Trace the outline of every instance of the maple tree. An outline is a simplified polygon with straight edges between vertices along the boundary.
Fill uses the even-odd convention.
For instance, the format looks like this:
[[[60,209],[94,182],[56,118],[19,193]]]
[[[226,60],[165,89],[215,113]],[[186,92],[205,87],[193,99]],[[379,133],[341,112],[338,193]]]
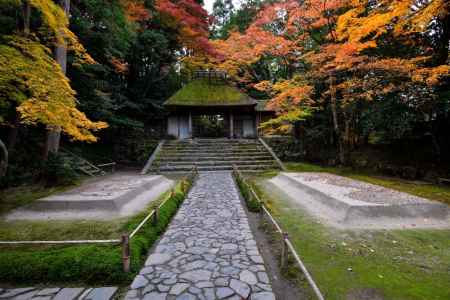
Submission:
[[[108,126],[103,122],[92,122],[81,112],[76,107],[75,93],[71,88],[68,80],[62,72],[60,66],[53,60],[50,50],[37,41],[21,37],[4,37],[0,50],[2,54],[0,58],[0,97],[4,113],[11,109],[16,109],[20,114],[21,122],[25,124],[34,124],[38,123],[62,127],[63,131],[76,140],[93,142],[97,139],[92,133]]]
[[[227,69],[234,79],[247,88],[265,91],[272,99],[269,106],[277,110],[279,116],[266,125],[274,128],[278,127],[283,131],[291,127],[287,126],[312,115],[310,111],[330,109],[336,138],[341,152],[359,141],[359,130],[358,121],[367,104],[394,97],[402,99],[418,112],[430,114],[439,89],[446,84],[450,72],[450,68],[446,61],[448,54],[448,42],[449,2],[444,0],[430,1],[383,1],[309,0],[300,2],[287,0],[267,5],[259,13],[254,21],[244,33],[232,32],[227,39],[215,42],[223,58],[215,62],[220,68]],[[344,162],[345,158],[342,154],[339,159]],[[265,63],[265,70],[259,69]]]
[[[178,38],[181,44],[189,51],[194,52],[207,53],[212,52],[213,49],[210,45],[208,40],[209,32],[208,26],[209,24],[209,18],[207,13],[200,3],[194,0],[157,0],[155,3],[156,8],[161,15],[164,24],[176,30],[178,34]]]

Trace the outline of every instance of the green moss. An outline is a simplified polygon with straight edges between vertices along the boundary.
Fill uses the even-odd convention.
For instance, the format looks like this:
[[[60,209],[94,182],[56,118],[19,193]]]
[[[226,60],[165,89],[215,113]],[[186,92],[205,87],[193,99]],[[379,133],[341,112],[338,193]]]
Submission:
[[[164,231],[188,192],[182,190],[182,184],[178,183],[171,198],[160,210],[158,223],[147,222],[131,241],[131,272],[125,274],[122,270],[120,245],[109,245],[47,246],[34,246],[0,247],[0,282],[13,284],[54,283],[52,284],[63,283],[100,284],[128,284],[134,277],[141,267],[152,245]],[[145,211],[117,225],[104,224],[93,230],[97,234],[103,229],[109,230],[105,234],[111,237],[118,238],[119,232],[129,232],[136,227],[151,210],[152,206]],[[79,232],[87,229],[81,225],[78,230],[74,228],[75,224],[70,225],[66,224],[66,230],[70,231],[70,236],[74,236],[76,232],[80,233],[84,236],[90,236],[85,232]],[[38,230],[35,234],[43,234],[43,230]],[[188,181],[187,188],[192,184]],[[95,223],[90,222],[90,226]],[[68,230],[69,228],[75,232]]]
[[[295,248],[305,263],[327,300],[349,299],[349,295],[356,290],[362,290],[368,293],[375,292],[387,300],[401,300],[450,299],[450,247],[449,230],[407,230],[351,231],[339,230],[322,225],[301,210],[297,206],[281,195],[277,194],[267,186],[265,178],[254,178],[253,183],[258,194],[269,207],[282,228],[288,232]],[[360,295],[351,299],[362,299]]]
[[[225,105],[252,105],[257,103],[235,87],[222,83],[210,83],[205,79],[199,79],[190,82],[187,84],[165,102],[165,105],[178,105],[182,106],[184,105],[188,106],[193,105],[214,105],[218,106]]]

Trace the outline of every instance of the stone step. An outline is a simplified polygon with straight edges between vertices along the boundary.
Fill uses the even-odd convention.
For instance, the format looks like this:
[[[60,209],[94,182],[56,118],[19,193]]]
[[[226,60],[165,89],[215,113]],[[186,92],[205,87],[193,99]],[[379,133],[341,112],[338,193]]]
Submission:
[[[153,164],[151,170],[159,172],[182,172],[191,170],[194,165],[198,167],[199,171],[211,171],[232,170],[234,164],[243,170],[256,171],[260,170],[275,169],[278,167],[272,156],[262,144],[257,139],[248,139],[244,140],[238,139],[225,139],[198,139],[178,141],[166,141]]]
[[[153,173],[154,172],[160,172],[183,171],[189,171],[192,169],[193,165],[185,165],[181,166],[173,166],[156,168],[152,168]],[[233,165],[220,165],[216,166],[197,166],[198,171],[226,171],[224,170],[230,171],[233,169]],[[277,165],[271,164],[267,164],[269,165],[238,165],[239,169],[242,170],[264,170],[275,169]]]
[[[174,146],[163,146],[162,148],[163,150],[172,151],[217,151],[225,149],[230,150],[247,150],[268,151],[262,146],[236,146],[218,145],[216,146],[209,146],[205,147],[191,146],[180,147]]]
[[[223,165],[231,165],[229,166],[236,165],[240,166],[245,165],[250,165],[271,164],[276,165],[276,162],[273,160],[261,160],[259,161],[196,161],[195,163],[189,162],[175,162],[177,161],[163,162],[157,161],[155,162],[155,166],[165,167],[172,166],[188,166],[192,167],[194,165],[198,166]]]
[[[168,140],[164,143],[169,145],[174,144],[215,144],[219,143],[232,144],[259,144],[259,141],[254,139],[195,139],[193,140]]]
[[[215,154],[219,155],[221,154],[234,155],[232,154],[240,155],[244,154],[253,155],[258,155],[265,154],[269,153],[267,151],[257,150],[253,150],[249,151],[245,150],[235,150],[224,148],[223,149],[211,150],[179,150],[177,151],[161,149],[160,155],[166,155],[164,156],[175,155],[189,155],[196,154],[199,156]]]
[[[258,160],[273,160],[273,157],[270,155],[248,155],[244,156],[244,155],[239,156],[217,155],[194,156],[190,155],[189,156],[181,155],[173,156],[164,155],[155,161],[163,162],[170,161],[184,161],[188,162],[205,160],[209,161],[213,160],[214,161],[242,161],[253,160],[251,161]]]
[[[258,143],[241,143],[223,142],[217,142],[213,143],[164,143],[164,146],[176,146],[181,147],[190,146],[205,147],[217,145],[236,146],[259,146],[262,144]]]

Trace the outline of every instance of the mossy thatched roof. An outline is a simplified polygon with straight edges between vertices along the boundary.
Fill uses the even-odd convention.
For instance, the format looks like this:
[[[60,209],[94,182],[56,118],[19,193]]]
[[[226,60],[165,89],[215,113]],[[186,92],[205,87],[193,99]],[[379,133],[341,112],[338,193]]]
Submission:
[[[209,82],[208,79],[198,79],[190,82],[183,87],[165,102],[164,105],[169,106],[239,106],[248,105],[246,106],[256,105],[256,101],[240,91],[239,89],[223,82]]]

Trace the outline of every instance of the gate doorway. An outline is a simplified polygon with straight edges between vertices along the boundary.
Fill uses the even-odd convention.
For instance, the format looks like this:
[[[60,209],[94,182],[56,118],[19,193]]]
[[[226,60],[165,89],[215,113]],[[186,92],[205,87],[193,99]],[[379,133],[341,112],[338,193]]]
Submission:
[[[217,138],[221,138],[227,136],[226,122],[223,114],[215,114],[213,115],[193,115],[192,118],[193,137]]]

